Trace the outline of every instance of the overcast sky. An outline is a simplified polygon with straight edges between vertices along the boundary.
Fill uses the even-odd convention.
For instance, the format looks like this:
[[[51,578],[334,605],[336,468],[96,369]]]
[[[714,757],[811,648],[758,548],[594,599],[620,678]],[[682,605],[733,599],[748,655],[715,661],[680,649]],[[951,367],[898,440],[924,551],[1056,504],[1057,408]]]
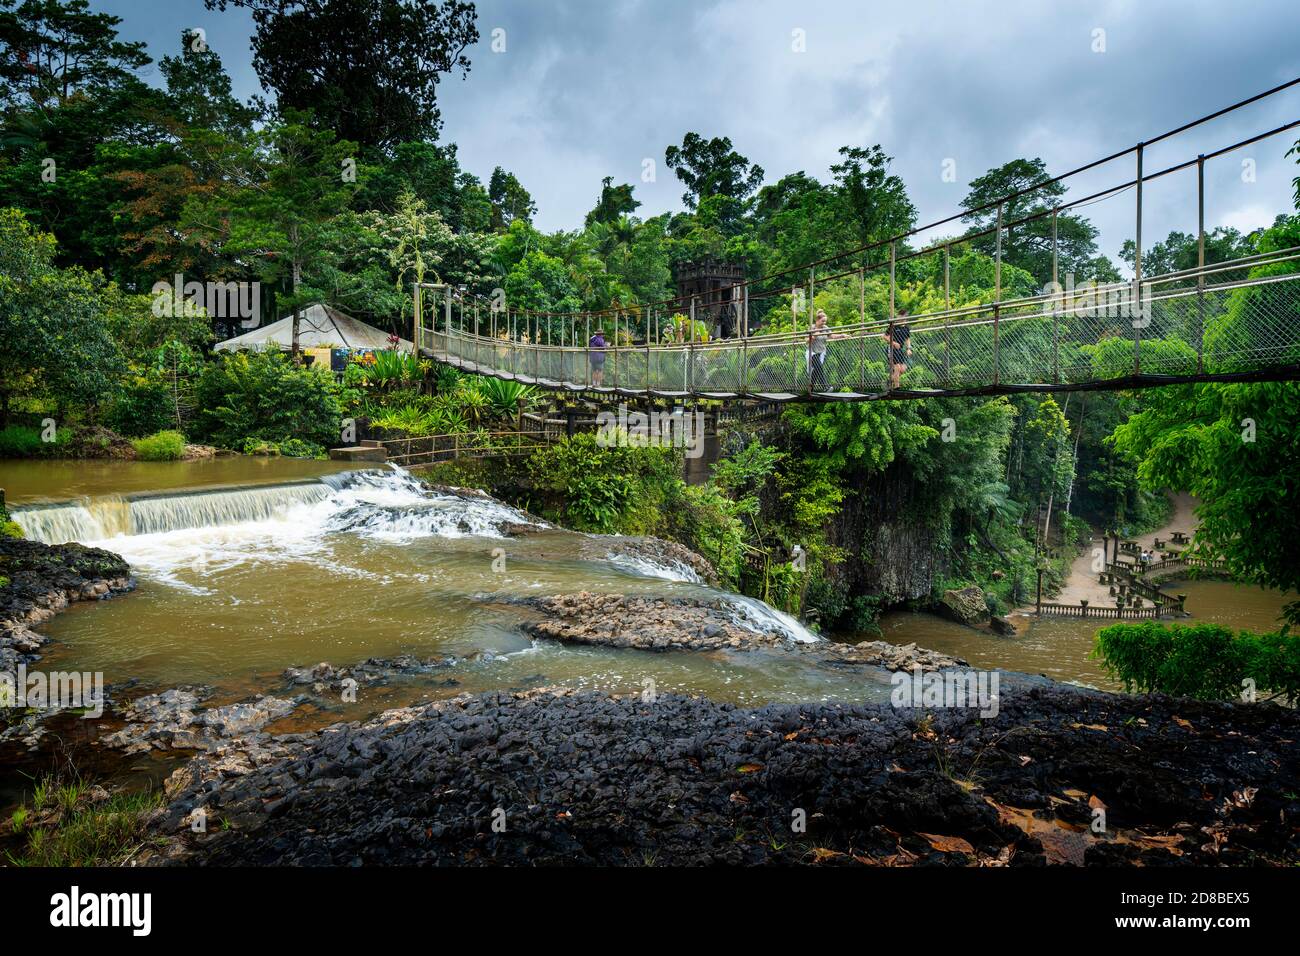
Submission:
[[[1022,0],[885,3],[851,0],[486,0],[478,3],[480,37],[468,79],[444,78],[439,96],[445,124],[442,138],[458,143],[462,164],[485,181],[498,164],[518,175],[540,208],[535,223],[544,230],[577,228],[597,200],[602,176],[635,184],[642,216],[681,208],[682,186],[663,164],[663,151],[689,131],[732,138],[735,148],[765,169],[768,183],[798,169],[825,180],[841,146],[882,144],[926,223],[955,212],[972,178],[1015,157],[1042,156],[1052,173],[1064,171],[1300,75],[1300,4],[1296,0],[1051,2]],[[203,25],[244,98],[259,90],[248,45],[252,20],[245,11],[208,12],[200,0],[91,0],[91,6],[124,17],[123,35],[146,41],[154,58],[176,51],[181,29]],[[1290,208],[1295,162],[1282,159],[1295,131],[1211,163],[1207,176],[1207,224],[1255,228]],[[1148,150],[1147,170],[1158,169],[1300,117],[1300,86]],[[1161,238],[1172,228],[1195,229],[1195,176],[1191,171],[1148,186],[1144,237]],[[1111,257],[1133,230],[1131,192],[1088,209]],[[1079,178],[1070,193],[1080,197],[1133,175],[1131,158]],[[654,161],[655,181],[643,181],[646,160]],[[1254,182],[1241,164],[1254,160]],[[946,160],[956,181],[943,180]]]

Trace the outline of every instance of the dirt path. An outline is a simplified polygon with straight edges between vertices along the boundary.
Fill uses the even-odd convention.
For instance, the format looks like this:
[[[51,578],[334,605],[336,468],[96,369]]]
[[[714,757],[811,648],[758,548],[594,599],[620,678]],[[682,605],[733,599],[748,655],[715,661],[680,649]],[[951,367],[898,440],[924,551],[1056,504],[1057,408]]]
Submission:
[[[1101,585],[1098,580],[1098,574],[1093,568],[1094,550],[1102,548],[1102,537],[1093,537],[1086,549],[1074,561],[1064,585],[1059,593],[1051,598],[1054,603],[1067,604],[1077,604],[1082,600],[1088,600],[1090,604],[1112,604],[1108,587]],[[1184,492],[1172,496],[1173,508],[1170,518],[1161,528],[1134,539],[1144,548],[1151,548],[1155,538],[1168,539],[1172,531],[1184,531],[1190,535],[1196,530],[1198,523],[1193,511],[1198,501]]]

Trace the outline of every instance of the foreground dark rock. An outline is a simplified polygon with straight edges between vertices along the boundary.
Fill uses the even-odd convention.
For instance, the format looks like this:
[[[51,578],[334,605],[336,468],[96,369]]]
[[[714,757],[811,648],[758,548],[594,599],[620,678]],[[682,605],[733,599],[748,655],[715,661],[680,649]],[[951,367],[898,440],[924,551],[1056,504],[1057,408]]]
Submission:
[[[490,693],[388,712],[368,722],[336,725],[317,734],[238,741],[177,771],[166,786],[170,802],[150,826],[170,843],[146,862],[190,864],[718,864],[813,863],[885,865],[1198,864],[1297,864],[1300,855],[1300,714],[1268,705],[1225,705],[1104,694],[1008,678],[995,719],[957,708],[927,713],[887,706],[774,705],[751,711],[696,698],[662,695],[652,702],[585,692]],[[191,814],[201,806],[208,826],[205,834],[190,833]],[[1104,830],[1094,834],[1089,827],[1104,812]]]
[[[881,666],[893,670],[919,667],[931,669],[964,665],[964,661],[911,645],[901,646],[876,641],[850,645],[826,641],[802,643],[777,630],[755,630],[756,624],[746,621],[737,606],[719,598],[649,597],[582,592],[574,594],[513,600],[542,613],[542,619],[523,623],[524,630],[534,637],[576,644],[659,651],[672,650],[710,651],[762,649],[800,655],[837,666]]]
[[[38,659],[37,651],[50,639],[32,629],[46,621],[75,601],[104,599],[133,588],[134,582],[128,564],[119,556],[107,551],[78,544],[49,545],[34,541],[0,537],[0,577],[8,578],[8,584],[0,588],[0,671],[13,673],[19,664]]]

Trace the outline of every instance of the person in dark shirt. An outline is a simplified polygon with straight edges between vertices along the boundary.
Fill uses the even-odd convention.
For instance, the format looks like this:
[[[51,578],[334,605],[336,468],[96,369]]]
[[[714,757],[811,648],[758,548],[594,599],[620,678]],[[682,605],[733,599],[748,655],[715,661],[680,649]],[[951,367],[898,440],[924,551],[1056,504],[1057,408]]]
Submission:
[[[735,337],[736,327],[736,309],[734,304],[729,298],[721,304],[719,311],[719,324],[720,338],[729,339]]]
[[[891,390],[899,387],[901,375],[908,368],[908,360],[911,354],[910,337],[910,329],[905,320],[908,316],[907,310],[899,310],[894,319],[890,321],[887,331],[879,336],[888,342],[888,363],[890,367],[890,381],[889,386]]]

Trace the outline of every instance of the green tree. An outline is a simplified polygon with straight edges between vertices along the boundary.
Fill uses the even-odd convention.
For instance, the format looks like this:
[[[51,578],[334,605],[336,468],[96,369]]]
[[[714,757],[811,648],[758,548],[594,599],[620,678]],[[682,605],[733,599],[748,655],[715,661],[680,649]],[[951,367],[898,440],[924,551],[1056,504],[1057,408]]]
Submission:
[[[41,109],[66,103],[76,94],[93,94],[127,85],[136,79],[136,72],[150,62],[143,42],[123,42],[116,37],[121,18],[109,14],[92,12],[86,0],[0,0],[0,105],[28,105]]]
[[[1181,488],[1200,499],[1195,545],[1226,561],[1235,575],[1263,586],[1287,590],[1300,590],[1300,510],[1294,506],[1300,491],[1300,448],[1294,438],[1300,431],[1300,384],[1293,382],[1206,384],[1162,388],[1146,392],[1145,407],[1115,429],[1112,440],[1119,450],[1137,462],[1138,477],[1147,488]],[[1291,603],[1285,611],[1288,621],[1300,624],[1300,603]]]
[[[1003,223],[1013,222],[1059,206],[1068,189],[1060,182],[1045,183],[1050,178],[1043,160],[1036,158],[1014,160],[973,179],[962,207],[972,211],[1021,190],[1031,190],[1008,201],[1003,205]],[[1004,230],[1002,249],[1004,261],[1017,265],[1035,277],[1040,286],[1051,280],[1052,224],[1050,215]],[[1096,228],[1080,215],[1062,213],[1057,215],[1058,270],[1061,282],[1072,272],[1078,280],[1095,278],[1097,269],[1105,267],[1097,261]],[[988,209],[963,216],[975,232],[993,228],[997,220],[997,209]],[[992,257],[996,244],[996,234],[991,234],[971,240],[973,247]]]
[[[723,219],[733,219],[743,212],[745,204],[758,188],[764,177],[763,169],[735,151],[728,137],[716,137],[706,140],[696,132],[687,132],[680,147],[671,144],[665,151],[665,163],[688,189],[681,198],[689,209],[698,209],[702,201],[715,197],[723,200]]]
[[[530,223],[537,210],[531,196],[515,176],[498,166],[494,170],[489,182],[488,197],[492,207],[491,226],[494,230],[508,229],[513,222],[517,220]]]
[[[585,216],[585,226],[590,229],[594,224],[615,222],[634,213],[641,203],[633,198],[633,188],[632,184],[613,185],[613,177],[605,177],[602,181],[601,195],[598,204]]]
[[[280,113],[310,111],[316,128],[331,131],[340,138],[386,152],[400,142],[436,139],[441,122],[435,96],[441,76],[459,69],[466,76],[471,65],[465,51],[478,40],[475,5],[457,0],[287,0],[204,0],[209,11],[241,6],[251,11],[256,32],[252,38],[253,63],[263,87],[276,93]]]
[[[830,167],[836,181],[842,214],[847,220],[850,233],[857,245],[867,245],[910,230],[915,226],[917,211],[907,196],[905,185],[899,177],[888,172],[889,159],[878,144],[868,149],[846,146],[840,148],[841,162]]]
[[[327,296],[328,288],[321,278],[327,264],[331,219],[347,206],[354,188],[344,175],[355,152],[355,144],[335,140],[333,133],[313,131],[302,116],[290,114],[286,121],[269,124],[251,135],[241,151],[239,177],[214,197],[186,203],[184,218],[188,227],[221,244],[225,253],[253,258],[261,281],[288,284],[287,305],[293,308],[292,353],[296,360],[299,352],[299,330],[302,306]]]
[[[1199,260],[1199,243],[1195,234],[1173,230],[1166,238],[1143,250],[1143,276],[1157,276],[1196,268]],[[1205,250],[1205,263],[1210,264],[1230,261],[1250,254],[1254,251],[1248,238],[1235,229],[1227,227],[1218,227],[1206,233]],[[1135,242],[1127,239],[1120,250],[1120,258],[1132,268],[1135,264]]]
[[[89,273],[76,266],[64,269],[54,266],[55,237],[35,231],[18,210],[0,209],[0,421],[7,421],[15,398],[49,401],[57,410],[61,421],[72,406],[96,407],[111,395],[124,363],[101,318],[107,287],[102,275]]]

